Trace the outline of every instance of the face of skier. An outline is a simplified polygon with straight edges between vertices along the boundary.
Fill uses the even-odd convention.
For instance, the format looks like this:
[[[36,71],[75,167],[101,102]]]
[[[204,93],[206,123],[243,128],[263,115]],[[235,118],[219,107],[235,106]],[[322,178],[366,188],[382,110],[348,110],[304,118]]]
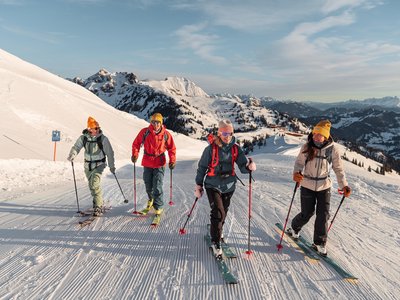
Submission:
[[[98,134],[100,127],[96,127],[94,128],[89,128],[88,131],[91,136],[96,136]]]
[[[222,127],[224,128],[219,128],[218,133],[218,135],[222,141],[223,142],[227,144],[229,144],[232,139],[233,133],[233,129],[230,127]]]
[[[313,141],[317,144],[321,144],[325,142],[325,137],[319,133],[314,133],[313,136]]]
[[[161,128],[162,124],[161,126],[161,122],[157,121],[153,121],[155,120],[151,121],[151,125],[152,124],[155,131],[158,132]]]

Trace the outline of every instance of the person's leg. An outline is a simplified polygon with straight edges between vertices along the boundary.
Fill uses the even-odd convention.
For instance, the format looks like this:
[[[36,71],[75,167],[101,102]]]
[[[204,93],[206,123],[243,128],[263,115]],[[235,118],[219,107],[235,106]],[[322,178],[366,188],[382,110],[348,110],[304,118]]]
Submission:
[[[206,188],[206,190],[211,210],[210,215],[210,224],[211,222],[210,231],[211,239],[213,243],[219,243],[220,241],[223,223],[225,216],[225,210],[223,202],[221,193],[213,189]]]
[[[220,238],[222,236],[223,226],[225,222],[231,201],[231,198],[234,192],[234,191],[231,192],[222,194],[222,202],[224,210],[224,215],[222,219],[222,225],[220,234]]]
[[[152,168],[144,167],[143,170],[143,180],[145,185],[145,189],[148,196],[148,205],[150,201],[152,207],[153,195],[153,170]]]
[[[165,170],[165,167],[159,167],[161,168],[157,168],[153,169],[153,184],[152,182],[153,188],[153,196],[154,202],[153,204],[155,209],[157,210],[162,208],[164,204],[163,197],[163,182]]]
[[[314,244],[323,246],[326,244],[327,238],[328,221],[330,216],[329,212],[330,208],[331,189],[329,189],[322,191],[317,192],[316,217],[314,227]]]
[[[85,170],[85,174],[88,180],[88,184],[91,194],[93,198],[93,206],[94,208],[99,207],[100,209],[103,205],[102,193],[101,184],[101,177],[105,167],[106,166],[102,165],[90,171],[86,169]]]
[[[313,191],[303,187],[301,187],[301,212],[295,216],[292,220],[291,227],[297,234],[301,229],[310,219],[314,214],[315,210],[316,198],[316,192]]]

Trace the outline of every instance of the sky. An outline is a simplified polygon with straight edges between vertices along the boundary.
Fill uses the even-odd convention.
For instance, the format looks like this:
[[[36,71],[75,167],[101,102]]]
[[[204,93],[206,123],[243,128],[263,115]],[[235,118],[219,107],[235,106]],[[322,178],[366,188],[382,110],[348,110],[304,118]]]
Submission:
[[[400,2],[393,0],[315,0],[301,1],[283,0],[279,1],[261,0],[237,1],[187,0],[0,0],[0,48],[53,73],[66,78],[80,77],[85,78],[104,68],[111,72],[133,72],[141,79],[162,80],[168,76],[185,77],[193,81],[208,93],[252,94],[259,97],[267,96],[282,100],[313,101],[329,102],[356,99],[360,100],[373,97],[400,96],[400,19],[397,14],[400,8]]]

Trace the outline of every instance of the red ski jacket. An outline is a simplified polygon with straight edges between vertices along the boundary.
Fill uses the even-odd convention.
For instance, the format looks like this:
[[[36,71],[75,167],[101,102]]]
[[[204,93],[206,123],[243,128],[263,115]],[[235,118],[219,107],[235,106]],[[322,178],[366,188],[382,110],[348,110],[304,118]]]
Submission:
[[[138,157],[141,145],[145,146],[144,147],[144,153],[142,161],[142,166],[152,168],[159,168],[165,166],[166,162],[165,151],[168,151],[169,163],[176,163],[176,147],[173,140],[172,136],[166,129],[164,125],[162,127],[160,132],[156,134],[154,131],[154,127],[151,123],[148,128],[143,128],[139,133],[133,142],[132,147],[132,156]]]

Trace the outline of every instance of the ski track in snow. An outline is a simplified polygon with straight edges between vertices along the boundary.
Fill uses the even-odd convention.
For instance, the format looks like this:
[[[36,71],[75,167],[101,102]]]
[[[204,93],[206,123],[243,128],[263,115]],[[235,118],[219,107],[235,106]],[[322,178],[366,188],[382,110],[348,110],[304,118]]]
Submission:
[[[225,226],[225,237],[239,257],[226,261],[239,280],[237,285],[226,285],[204,240],[206,225],[209,221],[209,205],[206,197],[200,198],[186,227],[187,233],[179,236],[179,229],[184,223],[193,204],[195,162],[181,162],[174,171],[173,186],[173,206],[169,206],[169,175],[166,171],[164,189],[165,211],[159,227],[150,228],[153,212],[146,216],[133,216],[133,178],[118,178],[129,203],[125,205],[118,186],[112,176],[103,176],[103,188],[105,203],[113,208],[89,226],[80,229],[78,223],[79,217],[74,216],[77,209],[74,189],[71,182],[21,197],[0,202],[0,250],[0,299],[7,299],[335,299],[393,299],[397,298],[399,273],[398,264],[400,234],[394,229],[398,226],[400,210],[396,186],[383,187],[378,183],[373,184],[353,175],[348,176],[353,188],[353,196],[344,203],[330,234],[327,250],[340,264],[360,278],[358,284],[352,284],[341,279],[335,271],[323,262],[311,263],[299,252],[284,240],[282,253],[278,253],[276,246],[281,235],[273,228],[276,221],[284,223],[294,187],[290,181],[292,162],[288,163],[286,158],[264,156],[258,162],[260,168],[254,175],[250,249],[255,252],[249,257],[244,253],[248,248],[248,176],[239,174],[246,187],[238,183]],[[137,210],[141,210],[147,203],[141,172],[137,172]],[[81,210],[91,206],[91,197],[85,182],[79,182],[78,188]],[[312,238],[313,218],[301,233],[308,239]],[[331,213],[333,216],[341,197],[332,193]],[[299,211],[299,194],[298,190],[289,220]],[[390,249],[382,256],[382,250]]]

